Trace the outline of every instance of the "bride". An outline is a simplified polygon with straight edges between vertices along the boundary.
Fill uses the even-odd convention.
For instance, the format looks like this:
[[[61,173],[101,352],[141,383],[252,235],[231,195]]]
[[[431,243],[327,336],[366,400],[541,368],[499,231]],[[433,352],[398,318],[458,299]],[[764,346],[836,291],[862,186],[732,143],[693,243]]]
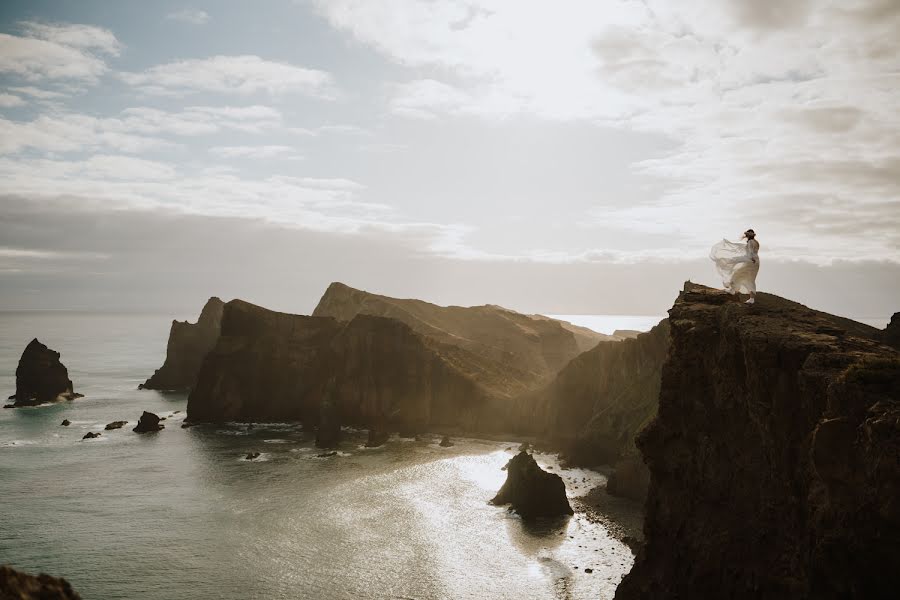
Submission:
[[[749,229],[743,233],[742,239],[747,239],[746,244],[740,243],[734,243],[724,239],[712,247],[710,255],[723,281],[726,290],[733,294],[742,293],[749,293],[750,297],[745,303],[754,305],[756,292],[756,277],[759,270],[760,262],[758,253],[760,247],[753,229]]]

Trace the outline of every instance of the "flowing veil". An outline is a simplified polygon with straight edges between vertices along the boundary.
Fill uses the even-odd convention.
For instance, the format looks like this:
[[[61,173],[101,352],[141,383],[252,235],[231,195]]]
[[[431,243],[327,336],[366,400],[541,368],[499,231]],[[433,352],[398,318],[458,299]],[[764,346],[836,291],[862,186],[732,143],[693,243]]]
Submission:
[[[715,264],[717,270],[721,277],[726,289],[730,289],[733,276],[737,266],[748,261],[747,244],[731,242],[724,239],[715,244],[710,251],[710,258]]]

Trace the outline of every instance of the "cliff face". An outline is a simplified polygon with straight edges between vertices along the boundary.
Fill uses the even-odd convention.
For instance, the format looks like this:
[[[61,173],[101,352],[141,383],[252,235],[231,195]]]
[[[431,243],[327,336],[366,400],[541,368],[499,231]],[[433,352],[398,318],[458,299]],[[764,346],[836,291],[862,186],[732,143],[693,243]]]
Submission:
[[[637,440],[651,474],[645,526],[646,543],[632,571],[617,589],[617,600],[637,598],[882,598],[895,593],[900,583],[900,366],[899,353],[879,343],[880,331],[763,293],[752,308],[735,302],[729,294],[689,284],[670,311],[671,349],[663,368],[658,414]]]
[[[344,323],[325,317],[312,317],[279,313],[236,300],[226,304],[219,341],[205,360],[188,403],[188,419],[195,421],[301,420],[311,425],[318,423],[325,403],[332,421],[360,424],[371,427],[411,430],[432,426],[489,427],[480,421],[485,409],[506,393],[506,389],[515,383],[508,375],[485,368],[477,358],[456,347],[445,346],[416,333],[407,324],[391,319],[361,314]]]
[[[317,318],[274,312],[237,299],[224,305],[220,336],[203,362],[188,400],[187,419],[195,421],[301,420],[317,413],[318,405],[331,368],[331,358],[328,353],[329,344],[341,326],[332,319]]]
[[[206,303],[196,324],[185,322],[173,321],[168,339],[166,359],[162,367],[155,372],[140,388],[171,391],[192,389],[204,358],[216,343],[219,336],[224,303],[218,297],[212,297]]]
[[[883,332],[883,341],[896,349],[900,349],[900,312],[893,315],[888,325]]]
[[[478,358],[482,364],[493,364],[495,369],[506,371],[518,384],[511,394],[521,393],[545,382],[582,350],[578,345],[587,346],[600,334],[579,332],[574,326],[564,327],[561,322],[543,317],[535,318],[496,306],[458,307],[442,307],[419,300],[390,298],[354,289],[340,283],[332,283],[323,296],[312,316],[329,316],[341,321],[349,321],[358,314],[364,314],[392,318],[404,323],[414,331],[438,343],[459,348]]]
[[[81,396],[73,392],[73,382],[69,379],[67,369],[60,361],[60,353],[50,349],[35,338],[26,347],[22,354],[16,370],[16,393],[8,398],[14,400],[14,406],[28,406],[61,399],[70,400]]]

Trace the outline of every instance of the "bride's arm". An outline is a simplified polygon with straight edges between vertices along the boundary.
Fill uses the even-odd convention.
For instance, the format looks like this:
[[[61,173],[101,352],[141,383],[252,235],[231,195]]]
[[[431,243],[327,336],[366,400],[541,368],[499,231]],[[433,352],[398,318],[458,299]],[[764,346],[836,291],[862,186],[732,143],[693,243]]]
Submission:
[[[751,240],[747,242],[748,256],[751,262],[755,263],[758,261],[758,257],[759,243],[755,240]]]

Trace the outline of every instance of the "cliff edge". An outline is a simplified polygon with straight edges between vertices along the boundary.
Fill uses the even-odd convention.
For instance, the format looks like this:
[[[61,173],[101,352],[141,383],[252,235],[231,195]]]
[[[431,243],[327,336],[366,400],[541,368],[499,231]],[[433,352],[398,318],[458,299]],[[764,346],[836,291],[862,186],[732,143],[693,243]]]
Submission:
[[[185,391],[191,389],[194,385],[203,360],[207,354],[215,345],[219,337],[224,304],[218,297],[211,297],[204,306],[196,323],[173,321],[169,334],[165,363],[139,388],[169,391]]]
[[[876,598],[893,597],[900,584],[900,353],[882,343],[882,331],[766,294],[758,294],[756,306],[742,305],[723,292],[688,283],[670,312],[671,347],[662,371],[658,415],[637,439],[651,476],[644,529],[647,544],[639,553],[634,568],[617,589],[616,599],[659,598]]]

